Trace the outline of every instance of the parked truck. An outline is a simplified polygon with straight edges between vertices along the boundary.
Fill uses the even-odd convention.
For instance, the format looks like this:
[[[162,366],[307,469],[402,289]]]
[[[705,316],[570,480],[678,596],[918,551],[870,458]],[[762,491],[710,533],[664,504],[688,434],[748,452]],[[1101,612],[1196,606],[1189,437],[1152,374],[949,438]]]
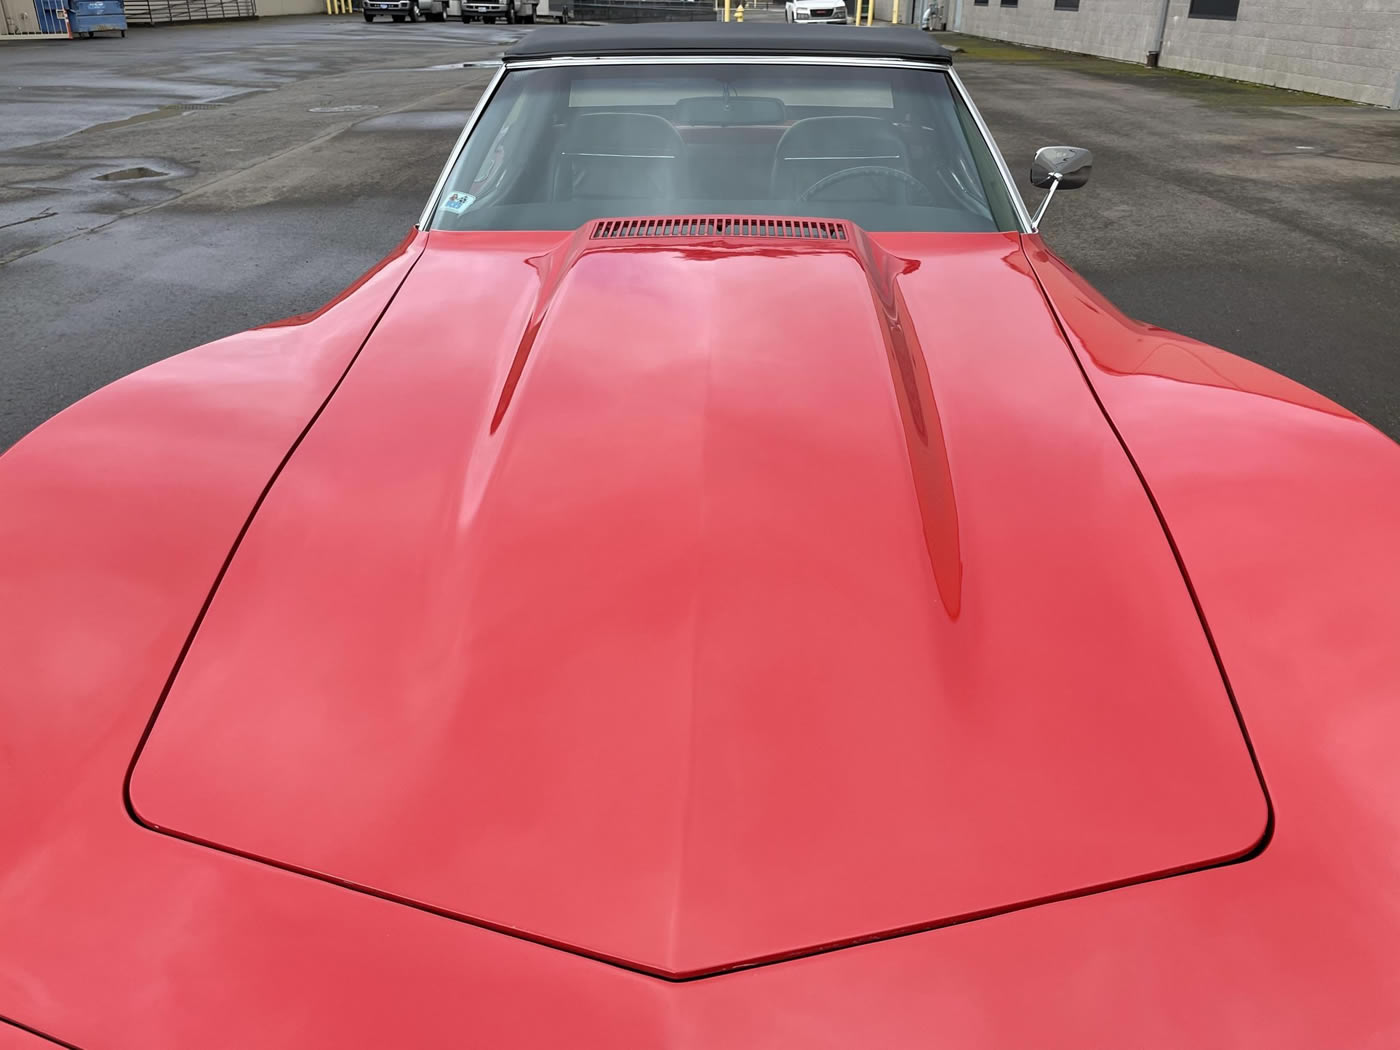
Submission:
[[[447,8],[448,0],[362,0],[363,17],[366,22],[372,22],[377,15],[388,15],[396,22],[416,22],[421,18],[436,21],[444,21],[447,16]]]
[[[490,25],[498,20],[510,24],[534,24],[540,5],[538,0],[449,0],[449,15],[455,14],[465,23],[479,20]]]

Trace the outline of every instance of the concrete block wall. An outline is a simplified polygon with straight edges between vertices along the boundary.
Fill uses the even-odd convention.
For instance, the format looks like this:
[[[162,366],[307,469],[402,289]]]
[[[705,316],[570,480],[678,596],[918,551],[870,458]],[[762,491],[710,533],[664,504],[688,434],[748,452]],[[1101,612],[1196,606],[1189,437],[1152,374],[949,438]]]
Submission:
[[[1189,18],[1190,0],[1169,0],[1161,66],[1301,90],[1400,109],[1400,0],[1241,0],[1236,20]],[[952,0],[954,15],[950,26],[968,34],[1143,63],[1154,45],[1162,0],[1080,0],[1079,11],[1055,11],[1054,0],[1020,0],[1017,7],[1002,7],[1000,0],[977,6],[972,0]]]
[[[1190,0],[1171,0],[1161,66],[1306,91],[1400,109],[1400,0],[1241,0],[1236,21],[1188,18]]]
[[[988,0],[987,6],[975,5],[972,0],[952,0],[950,27],[969,34],[1135,62],[1144,62],[1156,27],[1157,5],[1153,0],[1080,0],[1079,11],[1054,10],[1054,0],[1020,0],[1017,7],[1002,7],[999,0]],[[961,25],[957,24],[960,3]]]

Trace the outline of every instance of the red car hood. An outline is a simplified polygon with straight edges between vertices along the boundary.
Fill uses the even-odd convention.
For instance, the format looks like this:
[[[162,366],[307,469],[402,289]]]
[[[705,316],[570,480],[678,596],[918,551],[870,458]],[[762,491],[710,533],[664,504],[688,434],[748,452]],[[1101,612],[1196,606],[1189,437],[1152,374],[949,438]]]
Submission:
[[[1057,329],[1014,235],[898,236],[830,242],[724,239],[591,241],[582,234],[436,234],[335,395],[276,479],[229,565],[132,773],[131,804],[151,827],[401,902],[657,974],[691,976],[976,917],[1239,858],[1260,841],[1268,811],[1240,727],[1187,588],[1150,501]]]

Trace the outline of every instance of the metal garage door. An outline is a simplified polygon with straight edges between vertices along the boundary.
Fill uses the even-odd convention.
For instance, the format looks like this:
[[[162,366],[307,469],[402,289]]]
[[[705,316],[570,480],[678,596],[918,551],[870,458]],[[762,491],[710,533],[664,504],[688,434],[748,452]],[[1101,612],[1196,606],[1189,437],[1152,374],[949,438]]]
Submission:
[[[126,15],[129,24],[143,25],[244,18],[254,17],[256,13],[255,0],[126,0]]]

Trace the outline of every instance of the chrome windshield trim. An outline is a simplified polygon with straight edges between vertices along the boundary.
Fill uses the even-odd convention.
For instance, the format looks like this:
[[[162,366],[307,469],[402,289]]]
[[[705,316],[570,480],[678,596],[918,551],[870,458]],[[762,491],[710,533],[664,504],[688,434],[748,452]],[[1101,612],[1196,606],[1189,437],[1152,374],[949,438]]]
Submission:
[[[440,197],[471,132],[479,121],[488,103],[497,90],[506,73],[506,68],[504,64],[498,66],[483,91],[448,157],[431,192],[417,224],[419,230],[428,230]]]
[[[945,69],[951,82],[969,111],[995,161],[1000,172],[1021,226],[1021,234],[1036,233],[1036,227],[1032,220],[1004,157],[983,118],[955,69],[950,66]]]
[[[893,58],[819,55],[760,55],[752,54],[730,55],[651,55],[578,56],[513,60],[508,57],[503,60],[509,69],[552,67],[564,65],[672,65],[703,64],[810,65],[921,68],[943,71],[951,71],[951,62]]]

